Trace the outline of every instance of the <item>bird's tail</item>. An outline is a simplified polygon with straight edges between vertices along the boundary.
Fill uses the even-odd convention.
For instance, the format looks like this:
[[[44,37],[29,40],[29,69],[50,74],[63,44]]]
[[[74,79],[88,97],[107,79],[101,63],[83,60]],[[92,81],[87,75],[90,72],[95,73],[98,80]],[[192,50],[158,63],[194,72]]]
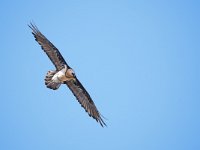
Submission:
[[[48,88],[55,90],[56,90],[60,87],[61,83],[59,82],[54,82],[52,79],[52,77],[58,72],[56,71],[48,71],[46,76],[45,79],[45,84],[47,87]]]

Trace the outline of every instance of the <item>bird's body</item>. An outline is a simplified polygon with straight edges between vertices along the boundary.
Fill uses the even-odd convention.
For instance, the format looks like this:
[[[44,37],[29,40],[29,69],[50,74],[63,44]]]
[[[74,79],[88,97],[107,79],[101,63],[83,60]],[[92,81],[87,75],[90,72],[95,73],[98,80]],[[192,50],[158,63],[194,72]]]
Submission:
[[[34,36],[36,41],[40,44],[42,48],[50,59],[56,68],[56,70],[52,70],[47,72],[47,74],[45,78],[45,85],[49,88],[55,90],[56,90],[63,84],[67,85],[83,108],[84,108],[87,113],[88,111],[89,116],[93,117],[96,121],[100,123],[101,126],[107,126],[101,117],[101,116],[89,94],[85,89],[76,76],[73,70],[66,62],[62,56],[57,48],[41,33],[35,25],[31,24],[28,26],[34,31],[32,32]]]
[[[65,72],[62,70],[61,70],[59,71],[52,77],[52,81],[55,82],[60,83],[64,83],[64,81],[70,80],[65,76]]]
[[[68,66],[64,65],[64,68],[59,71],[53,70],[55,71],[48,71],[45,79],[45,85],[49,88],[55,90],[56,90],[61,86],[59,85],[64,84],[64,82],[72,80],[75,81],[75,74],[73,70],[71,69],[67,69],[67,67]]]

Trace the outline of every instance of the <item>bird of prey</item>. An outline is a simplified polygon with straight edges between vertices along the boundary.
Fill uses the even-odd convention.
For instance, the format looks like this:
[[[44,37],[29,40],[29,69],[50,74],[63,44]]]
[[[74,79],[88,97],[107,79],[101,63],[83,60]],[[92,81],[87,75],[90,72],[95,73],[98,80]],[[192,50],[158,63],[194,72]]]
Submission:
[[[30,25],[28,25],[32,30],[32,34],[34,35],[35,39],[39,44],[54,65],[56,69],[57,70],[52,70],[47,72],[47,74],[45,78],[45,85],[49,88],[55,90],[59,88],[61,84],[64,84],[68,86],[68,87],[72,92],[78,101],[88,114],[89,116],[94,118],[97,122],[99,122],[102,127],[106,126],[105,122],[103,121],[102,116],[95,105],[89,94],[78,79],[75,74],[75,73],[72,68],[68,65],[59,51],[46,37],[42,34],[34,24],[30,23]]]

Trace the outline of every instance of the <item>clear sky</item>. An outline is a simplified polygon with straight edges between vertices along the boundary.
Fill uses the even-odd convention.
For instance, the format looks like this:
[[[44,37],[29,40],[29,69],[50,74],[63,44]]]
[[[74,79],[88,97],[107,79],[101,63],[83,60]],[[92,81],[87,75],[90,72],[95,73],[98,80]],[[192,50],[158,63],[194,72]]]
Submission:
[[[151,0],[103,0],[99,1],[89,0],[61,0],[36,0],[32,1],[24,0],[13,1],[7,0],[0,0],[0,28],[1,54],[0,65],[1,71],[0,75],[1,83],[0,89],[1,93],[0,104],[0,150],[109,150],[200,150],[200,16],[200,1],[196,0]],[[33,20],[40,30],[60,51],[68,63],[75,71],[77,76],[90,94],[101,113],[105,116],[108,127],[103,128],[89,117],[66,86],[62,86],[59,90],[55,91],[46,88],[44,84],[44,77],[47,71],[55,68],[35,41],[27,24]]]

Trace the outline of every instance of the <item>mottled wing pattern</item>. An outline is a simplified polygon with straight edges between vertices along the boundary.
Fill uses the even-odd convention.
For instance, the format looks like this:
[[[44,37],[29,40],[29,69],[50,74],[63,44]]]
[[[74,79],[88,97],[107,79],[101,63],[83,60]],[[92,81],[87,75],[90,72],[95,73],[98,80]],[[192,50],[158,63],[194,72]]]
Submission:
[[[70,68],[67,64],[57,48],[40,32],[36,26],[31,23],[29,26],[32,30],[32,34],[34,35],[35,39],[41,46],[44,51],[50,59],[56,68],[57,70],[61,70],[65,64]]]
[[[77,81],[66,81],[65,83],[69,88],[72,92],[78,101],[85,110],[89,115],[89,116],[94,118],[96,121],[100,123],[102,127],[106,125],[101,116],[101,115],[97,109],[93,101],[88,93],[77,78],[75,80]]]

